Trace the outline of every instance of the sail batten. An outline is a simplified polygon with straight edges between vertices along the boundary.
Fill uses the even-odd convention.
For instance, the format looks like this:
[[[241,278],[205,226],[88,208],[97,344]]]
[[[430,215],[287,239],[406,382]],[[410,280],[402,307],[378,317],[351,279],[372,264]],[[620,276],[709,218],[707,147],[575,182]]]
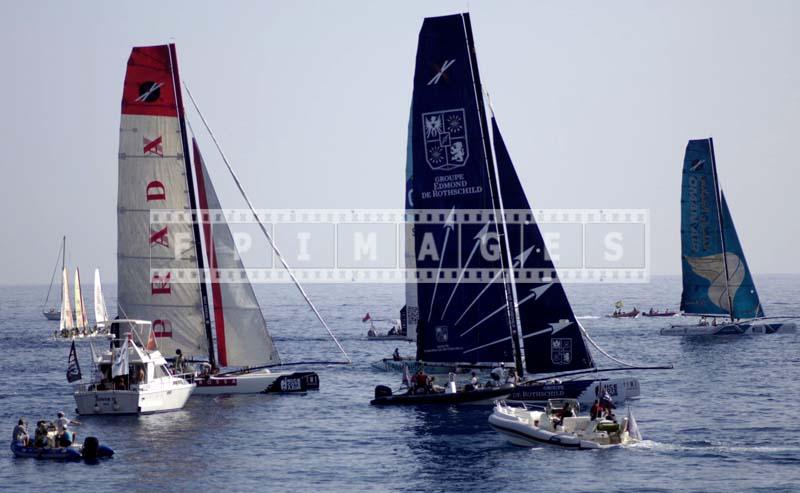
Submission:
[[[763,310],[724,196],[719,189],[712,139],[690,140],[687,145],[683,168],[681,207],[681,232],[683,287],[681,309],[684,313],[700,315],[726,315],[732,318],[750,318],[763,316]]]

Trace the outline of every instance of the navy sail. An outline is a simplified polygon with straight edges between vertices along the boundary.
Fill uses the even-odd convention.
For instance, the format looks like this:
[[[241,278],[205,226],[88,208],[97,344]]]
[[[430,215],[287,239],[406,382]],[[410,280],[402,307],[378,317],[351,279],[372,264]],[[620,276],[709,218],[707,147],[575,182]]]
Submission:
[[[719,190],[712,139],[690,140],[686,149],[683,170],[681,208],[681,235],[683,282],[681,309],[688,314],[713,315],[727,315],[733,318],[748,318],[764,316],[729,210]]]
[[[499,187],[507,220],[506,228],[511,256],[518,274],[515,281],[520,330],[520,335],[523,341],[526,371],[530,373],[548,373],[593,368],[594,362],[583,338],[582,333],[558,276],[514,167],[495,118],[492,116],[492,129]]]
[[[479,87],[468,14],[449,16],[425,19],[419,37],[411,114],[411,172],[408,202],[413,208],[414,260],[418,278],[416,290],[418,313],[418,360],[433,362],[492,363],[515,361],[503,265],[499,251],[498,226],[494,219],[494,208],[488,162],[490,155],[484,115],[483,100]],[[489,211],[482,214],[473,214],[465,221],[465,211]]]

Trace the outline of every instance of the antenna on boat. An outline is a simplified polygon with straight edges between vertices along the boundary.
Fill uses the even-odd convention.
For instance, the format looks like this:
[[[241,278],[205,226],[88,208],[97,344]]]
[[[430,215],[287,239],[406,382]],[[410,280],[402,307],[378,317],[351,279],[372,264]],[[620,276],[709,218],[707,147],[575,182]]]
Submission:
[[[241,194],[272,249],[289,275],[296,287],[338,348],[345,357],[348,363],[352,363],[352,361],[315,306],[310,299],[279,250],[272,237],[256,212],[251,202],[215,136],[199,108],[185,81],[183,81],[183,85],[191,102],[213,142]]]

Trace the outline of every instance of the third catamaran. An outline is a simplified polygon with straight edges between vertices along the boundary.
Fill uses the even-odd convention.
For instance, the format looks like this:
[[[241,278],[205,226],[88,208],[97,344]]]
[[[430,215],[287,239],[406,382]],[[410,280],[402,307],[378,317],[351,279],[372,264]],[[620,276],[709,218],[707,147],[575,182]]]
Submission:
[[[712,138],[688,141],[683,166],[681,209],[681,225],[683,288],[680,308],[684,313],[702,317],[699,323],[694,325],[677,325],[661,329],[661,335],[716,335],[756,333],[794,332],[797,328],[792,322],[754,323],[753,319],[764,318],[764,312],[742,249],[728,206],[719,186]],[[727,321],[723,318],[718,324],[717,317],[728,317]]]

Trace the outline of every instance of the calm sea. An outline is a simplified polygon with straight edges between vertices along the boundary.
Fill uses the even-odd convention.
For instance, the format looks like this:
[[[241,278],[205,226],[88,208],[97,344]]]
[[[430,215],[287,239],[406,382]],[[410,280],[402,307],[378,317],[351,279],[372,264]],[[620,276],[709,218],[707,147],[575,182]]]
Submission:
[[[511,446],[487,426],[488,407],[440,408],[373,408],[369,404],[375,384],[399,385],[399,376],[372,370],[370,363],[388,355],[398,346],[403,354],[414,354],[411,343],[367,342],[361,315],[393,317],[404,301],[402,285],[311,285],[306,287],[354,360],[353,366],[317,368],[322,390],[304,395],[269,396],[193,397],[180,412],[137,417],[85,417],[78,431],[82,437],[94,434],[117,451],[114,459],[94,465],[15,459],[10,450],[0,454],[0,490],[21,492],[54,489],[61,491],[239,491],[394,491],[622,491],[775,492],[800,490],[800,353],[800,334],[694,340],[658,336],[658,328],[674,320],[654,319],[615,320],[602,317],[622,298],[627,308],[676,307],[680,294],[679,278],[658,276],[648,285],[569,285],[568,291],[576,312],[593,338],[612,355],[634,362],[652,364],[674,363],[674,371],[639,372],[643,397],[632,406],[646,441],[635,448],[581,452],[547,448],[528,449]],[[60,409],[72,414],[74,403],[65,375],[69,345],[48,340],[57,323],[45,321],[39,311],[47,287],[0,287],[0,419],[9,437],[18,417],[53,419]],[[285,361],[336,359],[336,349],[291,286],[256,286],[271,329]],[[766,276],[755,279],[768,315],[800,315],[800,276]],[[88,372],[88,344],[80,352],[84,373]],[[115,286],[106,286],[109,307],[113,307]],[[613,365],[594,352],[599,365]]]

